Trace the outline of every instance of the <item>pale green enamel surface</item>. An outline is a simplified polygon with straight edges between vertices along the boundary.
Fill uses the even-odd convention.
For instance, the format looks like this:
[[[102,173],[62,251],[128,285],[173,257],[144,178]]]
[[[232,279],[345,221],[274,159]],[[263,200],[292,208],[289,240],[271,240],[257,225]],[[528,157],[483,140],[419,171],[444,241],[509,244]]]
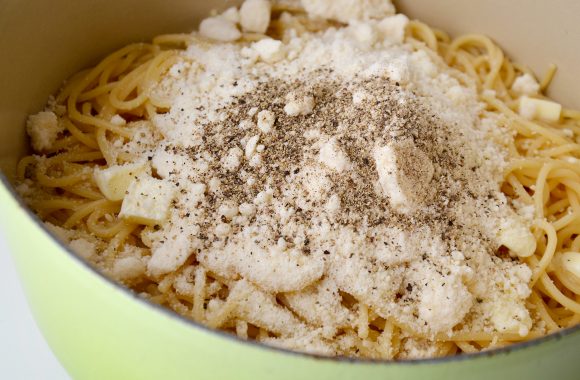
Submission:
[[[505,354],[446,362],[415,364],[358,364],[306,357],[250,345],[212,333],[172,317],[142,302],[100,277],[63,249],[24,212],[4,186],[0,186],[0,225],[5,231],[35,317],[48,342],[61,362],[75,379],[181,379],[185,378],[208,379],[391,379],[447,379],[452,377],[476,379],[513,378],[543,379],[549,377],[563,379],[575,379],[580,370],[580,333]]]

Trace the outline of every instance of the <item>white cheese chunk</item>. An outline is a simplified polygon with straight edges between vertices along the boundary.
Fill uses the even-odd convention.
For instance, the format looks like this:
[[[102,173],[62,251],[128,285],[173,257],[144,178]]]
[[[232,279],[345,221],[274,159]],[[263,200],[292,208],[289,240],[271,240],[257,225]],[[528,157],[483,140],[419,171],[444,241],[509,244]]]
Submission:
[[[222,165],[226,170],[231,171],[237,170],[241,163],[241,159],[244,153],[239,147],[234,147],[229,150],[227,155],[222,159]]]
[[[233,218],[238,214],[239,208],[234,202],[227,202],[223,204],[218,208],[218,213],[219,215],[231,220]]]
[[[272,112],[267,110],[263,110],[258,113],[258,115],[257,126],[260,131],[264,133],[266,133],[270,132],[273,127],[275,123],[275,114]]]
[[[426,197],[429,190],[429,185],[434,173],[434,167],[428,156],[414,145],[412,141],[405,140],[376,148],[374,152],[374,159],[379,179],[379,183],[384,195],[389,198],[390,203],[401,212],[405,212],[410,211],[409,206],[426,200]]]
[[[137,177],[146,171],[147,166],[145,162],[136,163],[121,165],[115,165],[105,169],[95,168],[93,176],[96,184],[106,198],[112,201],[119,201],[123,199],[129,186],[135,179]]]
[[[499,332],[506,333],[516,333],[522,336],[526,336],[532,326],[532,321],[528,311],[525,306],[519,303],[507,296],[501,298],[494,301],[491,313],[491,320],[494,326]]]
[[[330,214],[333,215],[337,213],[340,210],[341,206],[341,200],[339,196],[336,194],[334,194],[329,197],[327,202],[325,206],[326,211]]]
[[[300,115],[307,115],[313,112],[315,105],[315,101],[313,96],[309,95],[303,96],[299,96],[293,93],[289,93],[286,97],[287,102],[284,108],[284,110],[287,115],[292,117]]]
[[[199,30],[200,34],[205,37],[215,40],[225,42],[232,42],[237,40],[241,37],[241,33],[238,29],[234,23],[227,19],[222,17],[211,17],[203,20],[200,25]]]
[[[270,189],[259,192],[256,196],[253,202],[257,205],[264,205],[268,204],[272,201],[273,197],[273,191]]]
[[[240,23],[244,31],[259,33],[264,33],[266,32],[270,22],[271,12],[271,6],[270,1],[264,0],[246,0],[242,5],[240,9]]]
[[[262,158],[261,154],[258,153],[253,155],[252,156],[248,163],[251,167],[255,168],[260,166],[262,163]]]
[[[234,283],[228,299],[234,299],[235,311],[240,318],[260,327],[265,327],[283,336],[289,336],[297,331],[301,331],[305,328],[298,319],[288,310],[278,305],[273,297],[244,279]]]
[[[50,149],[56,141],[58,134],[65,129],[58,122],[56,114],[50,111],[43,111],[29,117],[27,121],[27,132],[31,139],[31,144],[35,151],[42,151]]]
[[[434,276],[429,282],[429,286],[425,287],[421,294],[420,301],[418,306],[419,316],[428,324],[431,331],[438,332],[444,332],[461,322],[473,304],[473,297],[461,280],[460,276]]]
[[[562,270],[566,275],[566,279],[571,282],[574,287],[576,292],[580,289],[580,253],[576,252],[566,252],[560,256],[559,260],[559,264]]]
[[[516,218],[511,218],[502,223],[499,230],[498,239],[499,244],[506,247],[520,257],[529,257],[535,252],[536,246],[536,239],[528,227],[527,227]]]
[[[339,147],[335,138],[333,138],[321,146],[319,154],[319,161],[323,164],[329,168],[338,172],[341,172],[345,170],[350,166],[350,162],[348,158],[344,152]]]
[[[256,151],[257,145],[260,137],[259,135],[255,135],[248,140],[245,147],[245,158],[248,159],[252,158],[252,157]]]
[[[269,38],[266,38],[256,42],[252,45],[253,49],[257,52],[261,60],[268,63],[272,63],[280,60],[284,58],[283,42]]]
[[[119,216],[130,222],[135,223],[149,225],[155,225],[162,224],[167,218],[171,202],[175,195],[175,187],[170,183],[163,180],[159,180],[148,176],[144,176],[138,178],[131,183],[127,189],[127,193],[123,201],[121,211]]]
[[[215,231],[214,232],[217,237],[223,238],[229,235],[231,231],[231,227],[229,224],[225,223],[220,223],[215,227]]]
[[[335,282],[328,278],[323,278],[320,282],[301,291],[286,293],[284,296],[293,311],[294,311],[309,322],[322,327],[331,328],[334,332],[334,327],[348,326],[350,311],[340,303],[339,290]]]
[[[110,122],[115,125],[119,126],[123,126],[127,124],[126,120],[122,117],[119,115],[115,115],[111,118]]]
[[[540,86],[534,77],[528,73],[518,76],[514,81],[511,88],[514,92],[525,95],[533,95],[539,93]]]
[[[557,121],[560,119],[562,108],[561,104],[551,101],[524,96],[520,99],[519,110],[520,115],[528,119],[539,119],[547,121]]]
[[[227,9],[219,16],[237,25],[240,21],[240,15],[238,10],[237,7],[231,7]]]
[[[248,203],[244,203],[239,206],[239,213],[245,216],[252,216],[255,214],[256,210],[256,209],[255,205]]]
[[[381,37],[394,43],[403,43],[405,34],[405,31],[408,24],[409,20],[404,14],[398,14],[390,17],[387,17],[379,22],[377,26],[378,30],[380,31]]]

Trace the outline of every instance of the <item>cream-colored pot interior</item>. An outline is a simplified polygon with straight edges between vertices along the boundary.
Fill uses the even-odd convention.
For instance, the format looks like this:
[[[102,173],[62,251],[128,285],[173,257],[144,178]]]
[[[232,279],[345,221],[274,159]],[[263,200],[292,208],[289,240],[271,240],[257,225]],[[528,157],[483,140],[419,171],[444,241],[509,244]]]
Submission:
[[[201,19],[213,8],[222,8],[237,1],[161,0],[122,0],[77,1],[63,0],[41,1],[0,0],[0,50],[3,56],[0,66],[0,167],[9,175],[17,157],[25,153],[27,143],[24,131],[24,123],[27,115],[41,110],[50,94],[54,93],[67,77],[92,64],[115,49],[132,42],[145,41],[158,34],[173,32],[187,32],[193,30]]]

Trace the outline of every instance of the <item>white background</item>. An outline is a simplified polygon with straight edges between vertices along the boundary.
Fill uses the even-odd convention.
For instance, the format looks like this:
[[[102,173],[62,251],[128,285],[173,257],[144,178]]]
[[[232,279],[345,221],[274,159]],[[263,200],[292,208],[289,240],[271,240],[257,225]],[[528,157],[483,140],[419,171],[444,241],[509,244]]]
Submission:
[[[17,276],[12,259],[8,253],[3,231],[0,231],[0,379],[13,380],[66,380],[70,378],[49,349],[34,321],[30,312]]]

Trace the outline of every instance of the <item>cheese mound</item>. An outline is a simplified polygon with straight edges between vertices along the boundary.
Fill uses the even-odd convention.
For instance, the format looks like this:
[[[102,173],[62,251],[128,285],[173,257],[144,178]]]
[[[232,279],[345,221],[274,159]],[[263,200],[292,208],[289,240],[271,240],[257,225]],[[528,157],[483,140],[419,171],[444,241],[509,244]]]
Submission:
[[[386,2],[338,2],[304,1],[304,7],[313,15],[351,22],[342,28],[298,35],[288,30],[281,40],[266,39],[252,44],[192,44],[184,54],[188,64],[181,76],[167,78],[156,91],[173,97],[173,108],[153,121],[164,138],[154,154],[152,166],[162,179],[182,188],[201,185],[206,187],[193,204],[187,191],[178,192],[175,208],[152,240],[152,259],[147,266],[151,276],[160,276],[183,266],[185,251],[209,271],[232,281],[245,281],[266,294],[282,297],[288,310],[299,317],[289,331],[261,321],[252,321],[278,335],[267,342],[287,347],[336,354],[348,349],[334,336],[342,327],[356,323],[358,311],[339,305],[342,291],[386,320],[391,320],[427,337],[452,334],[457,330],[526,333],[532,325],[524,306],[531,272],[523,265],[494,255],[500,245],[510,245],[509,233],[498,233],[502,220],[518,220],[498,187],[508,154],[492,140],[489,122],[482,122],[483,105],[478,102],[474,84],[466,87],[442,61],[398,42],[407,20],[393,15]],[[228,318],[246,318],[265,306],[248,295],[252,302],[238,305]],[[185,223],[197,226],[194,234],[174,236],[174,230]],[[286,318],[278,307],[272,307],[273,319]],[[520,220],[517,228],[525,230],[527,221]],[[308,305],[325,304],[330,308],[312,308]],[[449,91],[460,92],[460,96],[448,97]],[[302,341],[317,342],[302,347]]]

